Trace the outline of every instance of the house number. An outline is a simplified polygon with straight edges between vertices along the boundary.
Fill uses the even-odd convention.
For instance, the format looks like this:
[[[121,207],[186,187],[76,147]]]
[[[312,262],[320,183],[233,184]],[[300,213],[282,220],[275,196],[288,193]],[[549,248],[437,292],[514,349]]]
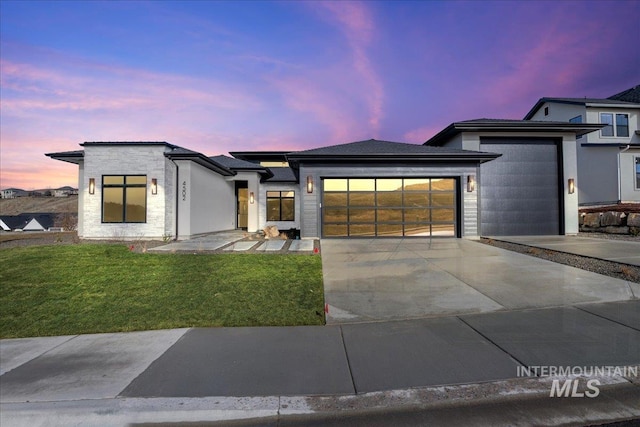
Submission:
[[[187,185],[186,181],[183,181],[182,186],[182,200],[185,201],[186,201],[187,195]]]

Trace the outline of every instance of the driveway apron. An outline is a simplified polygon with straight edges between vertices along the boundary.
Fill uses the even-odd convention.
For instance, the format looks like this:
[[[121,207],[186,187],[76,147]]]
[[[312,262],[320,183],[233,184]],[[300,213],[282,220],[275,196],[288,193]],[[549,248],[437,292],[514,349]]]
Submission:
[[[439,239],[405,238],[401,239],[324,239],[321,243],[327,317],[328,324],[482,313],[508,309],[538,308],[586,303],[620,301],[633,298],[629,282],[486,245],[466,239]]]

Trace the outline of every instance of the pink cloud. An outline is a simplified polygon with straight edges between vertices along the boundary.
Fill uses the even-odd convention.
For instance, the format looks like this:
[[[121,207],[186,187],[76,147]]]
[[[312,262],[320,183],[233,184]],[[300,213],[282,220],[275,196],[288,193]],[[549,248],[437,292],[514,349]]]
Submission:
[[[367,53],[373,41],[373,31],[375,24],[371,11],[366,6],[364,2],[326,2],[314,3],[320,8],[329,12],[331,22],[339,28],[344,34],[352,51],[352,62],[355,69],[360,75],[364,83],[364,90],[361,94],[367,101],[370,112],[368,122],[374,135],[378,135],[380,131],[380,126],[384,113],[384,87],[380,78],[376,72]]]

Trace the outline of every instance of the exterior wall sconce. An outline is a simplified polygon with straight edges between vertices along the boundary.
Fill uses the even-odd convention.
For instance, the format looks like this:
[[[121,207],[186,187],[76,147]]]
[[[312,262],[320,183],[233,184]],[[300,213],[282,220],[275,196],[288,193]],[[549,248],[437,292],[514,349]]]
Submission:
[[[568,181],[568,193],[570,194],[574,194],[575,190],[575,181],[573,178],[569,178]]]
[[[255,201],[254,192],[250,192],[249,196],[249,200],[250,204],[254,204]]]
[[[157,180],[156,178],[152,178],[151,183],[151,194],[153,195],[157,195]]]
[[[473,192],[475,189],[476,183],[476,179],[475,175],[468,175],[467,178],[467,192]]]
[[[89,178],[89,194],[93,195],[94,193],[95,195],[95,178]]]
[[[312,176],[307,176],[306,189],[307,193],[313,193],[313,185],[314,185]]]

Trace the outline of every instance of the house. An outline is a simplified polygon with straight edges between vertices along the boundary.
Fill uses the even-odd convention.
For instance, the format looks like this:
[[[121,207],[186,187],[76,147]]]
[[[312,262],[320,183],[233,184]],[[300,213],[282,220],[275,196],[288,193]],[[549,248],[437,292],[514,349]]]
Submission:
[[[573,185],[577,171],[575,150],[576,138],[600,129],[602,125],[590,124],[479,120],[454,123],[423,145],[375,140],[360,141],[295,152],[275,151],[230,152],[231,156],[209,156],[166,142],[84,142],[81,150],[45,154],[51,158],[79,165],[78,236],[87,239],[127,238],[131,239],[188,238],[199,234],[234,229],[256,232],[271,224],[281,229],[298,229],[302,238],[337,237],[437,236],[468,237],[492,234],[572,234],[578,231],[577,198]]]
[[[18,197],[24,197],[28,195],[27,191],[15,188],[9,188],[0,191],[1,198],[6,199],[10,199]]]
[[[54,225],[54,218],[56,214],[50,213],[25,213],[18,215],[6,215],[0,216],[0,228],[4,231],[49,231]]]
[[[587,134],[577,139],[577,155],[578,171],[576,184],[580,205],[609,204],[623,202],[640,202],[640,85],[639,85],[605,99],[595,98],[541,98],[525,116],[524,120],[543,121],[562,121],[574,123],[600,123],[604,125],[600,131]]]

